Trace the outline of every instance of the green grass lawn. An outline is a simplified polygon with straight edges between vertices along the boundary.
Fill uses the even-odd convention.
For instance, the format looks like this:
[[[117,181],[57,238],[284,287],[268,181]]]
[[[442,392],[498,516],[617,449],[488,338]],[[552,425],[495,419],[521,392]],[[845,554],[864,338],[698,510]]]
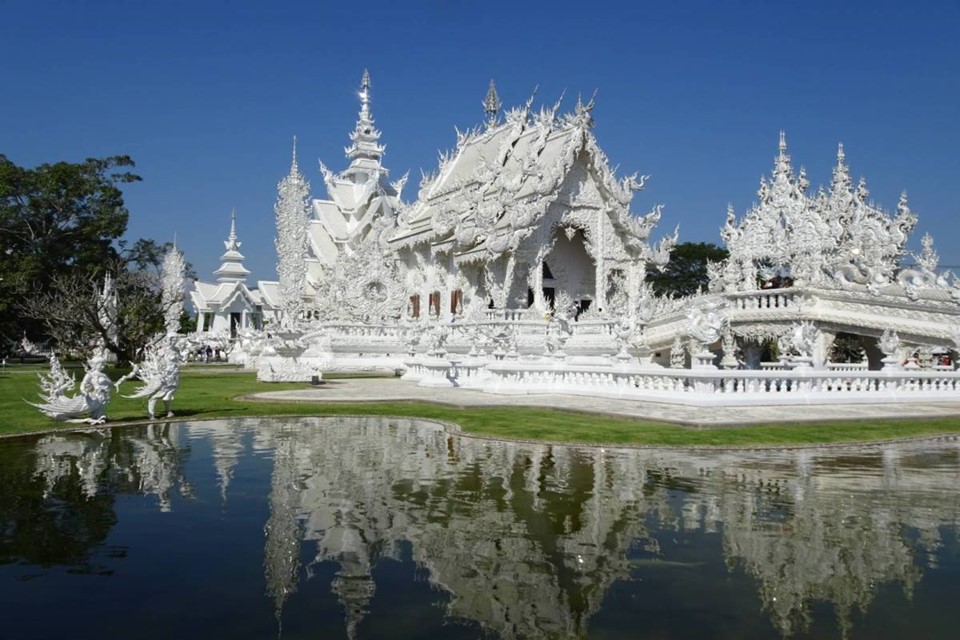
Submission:
[[[685,446],[722,446],[789,445],[879,440],[960,432],[960,418],[901,421],[886,420],[806,424],[756,425],[738,428],[694,429],[668,424],[547,409],[503,407],[464,408],[418,402],[366,403],[277,403],[243,401],[237,398],[257,392],[305,388],[304,384],[257,384],[253,373],[186,368],[173,407],[178,419],[196,419],[272,415],[382,415],[433,418],[457,423],[466,433],[503,438],[591,443]],[[20,369],[13,367],[0,377],[0,435],[24,433],[46,429],[69,428],[73,425],[54,422],[26,403],[38,399],[37,367]],[[108,411],[111,423],[146,419],[145,400],[130,400],[115,394]],[[136,385],[128,383],[123,392],[131,394]]]

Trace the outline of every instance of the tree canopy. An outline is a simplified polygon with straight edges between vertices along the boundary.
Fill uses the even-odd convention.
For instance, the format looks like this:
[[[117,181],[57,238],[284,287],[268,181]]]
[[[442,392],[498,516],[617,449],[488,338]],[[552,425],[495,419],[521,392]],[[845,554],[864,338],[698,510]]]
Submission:
[[[671,253],[670,260],[662,272],[653,270],[647,274],[647,281],[652,285],[656,295],[670,295],[683,296],[695,294],[699,288],[706,290],[709,282],[707,262],[718,262],[727,258],[728,254],[726,249],[711,243],[682,242],[677,244]]]
[[[129,216],[121,186],[142,180],[130,171],[135,164],[129,156],[117,156],[74,163],[43,164],[32,169],[20,167],[0,154],[0,331],[8,348],[25,330],[31,340],[51,339],[58,350],[82,353],[94,337],[100,336],[121,362],[129,359],[147,340],[164,326],[160,269],[169,244],[143,238],[131,243],[121,239],[126,230]],[[120,301],[115,335],[101,326],[99,288],[109,272]]]
[[[117,156],[74,163],[62,162],[41,165],[31,169],[20,167],[0,153],[0,331],[9,339],[16,339],[24,329],[35,335],[43,332],[38,322],[19,312],[17,305],[29,296],[47,291],[54,278],[70,273],[101,273],[119,257],[119,246],[114,244],[126,230],[129,215],[120,185],[140,181],[140,177],[128,171],[135,165],[128,156]]]

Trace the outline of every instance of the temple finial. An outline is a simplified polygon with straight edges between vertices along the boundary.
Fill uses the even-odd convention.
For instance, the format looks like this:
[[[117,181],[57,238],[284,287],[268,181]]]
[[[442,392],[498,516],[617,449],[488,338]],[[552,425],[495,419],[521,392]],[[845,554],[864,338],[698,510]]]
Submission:
[[[837,157],[838,163],[844,161],[845,157],[844,149],[843,144],[841,141],[838,145]]]
[[[291,171],[298,170],[297,155],[297,139],[295,134],[293,137],[292,152],[292,156]]]
[[[231,225],[229,234],[229,238],[233,239],[237,239],[236,228],[236,210],[234,207],[231,212]]]
[[[779,140],[779,150],[782,155],[787,149],[785,131],[781,129]]]
[[[484,109],[486,115],[487,129],[491,128],[496,125],[498,118],[498,114],[502,104],[497,93],[494,80],[490,80],[489,88],[483,103]]]
[[[367,69],[364,69],[361,81],[361,88],[359,94],[361,102],[361,119],[365,120],[369,118],[370,88],[371,84],[370,76]]]

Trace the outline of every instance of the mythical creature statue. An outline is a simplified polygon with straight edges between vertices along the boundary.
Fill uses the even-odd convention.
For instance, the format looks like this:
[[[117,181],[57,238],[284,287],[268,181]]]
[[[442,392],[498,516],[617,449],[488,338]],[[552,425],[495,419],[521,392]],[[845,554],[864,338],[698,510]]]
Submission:
[[[131,398],[148,398],[148,417],[155,420],[155,408],[158,401],[163,400],[165,404],[166,417],[173,417],[171,404],[180,382],[180,367],[183,359],[177,344],[177,336],[168,336],[164,339],[159,340],[145,348],[143,360],[134,366],[132,371],[118,380],[115,386],[118,391],[122,382],[137,376],[143,384],[133,395],[124,397]]]
[[[722,303],[711,301],[690,310],[687,314],[688,323],[686,333],[703,348],[719,340],[725,327],[730,320]]]
[[[898,354],[902,342],[896,332],[888,330],[886,329],[878,341],[878,347],[884,355],[889,357]]]
[[[429,354],[441,357],[446,353],[445,345],[451,333],[451,329],[449,325],[442,322],[437,322],[427,335],[428,340],[430,345]]]
[[[113,384],[103,370],[106,362],[106,357],[104,351],[98,350],[89,359],[85,365],[85,374],[80,383],[78,391],[71,397],[66,394],[74,387],[74,378],[64,371],[55,355],[50,355],[50,373],[40,375],[41,385],[41,403],[29,403],[39,409],[45,415],[55,420],[76,423],[101,424],[107,420],[106,407],[110,400]]]
[[[778,344],[778,348],[781,354],[794,354],[804,358],[808,358],[812,357],[819,335],[818,331],[812,322],[808,321],[794,324],[790,331],[779,339]]]

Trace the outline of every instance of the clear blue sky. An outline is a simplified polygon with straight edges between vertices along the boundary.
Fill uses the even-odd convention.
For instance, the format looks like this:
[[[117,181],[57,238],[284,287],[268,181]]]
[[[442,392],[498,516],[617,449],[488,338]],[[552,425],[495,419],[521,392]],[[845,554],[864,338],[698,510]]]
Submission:
[[[480,122],[487,83],[494,77],[505,105],[519,105],[539,84],[538,102],[552,103],[564,90],[571,109],[577,93],[598,90],[595,134],[620,174],[637,171],[653,175],[646,190],[635,197],[633,211],[644,214],[655,203],[666,204],[659,235],[680,224],[681,240],[717,242],[728,201],[742,214],[754,199],[759,177],[770,172],[780,129],[786,130],[795,166],[804,165],[814,186],[828,182],[838,142],[843,141],[854,176],[866,175],[874,199],[890,211],[905,188],[921,223],[910,245],[916,249],[923,231],[933,232],[944,264],[959,265],[957,184],[960,173],[960,2],[561,2],[526,3],[489,1],[373,2],[0,0],[0,60],[4,89],[0,105],[0,151],[21,165],[117,154],[131,154],[144,181],[128,187],[129,237],[176,238],[202,279],[212,278],[234,206],[248,267],[258,279],[274,279],[273,212],[277,181],[288,171],[291,136],[298,135],[300,163],[317,196],[324,196],[317,159],[338,171],[358,109],[356,93],[364,67],[373,78],[373,112],[388,148],[385,163],[397,177],[411,170],[406,199],[414,198],[421,168],[434,169],[438,150],[455,145],[454,125],[464,129]]]

